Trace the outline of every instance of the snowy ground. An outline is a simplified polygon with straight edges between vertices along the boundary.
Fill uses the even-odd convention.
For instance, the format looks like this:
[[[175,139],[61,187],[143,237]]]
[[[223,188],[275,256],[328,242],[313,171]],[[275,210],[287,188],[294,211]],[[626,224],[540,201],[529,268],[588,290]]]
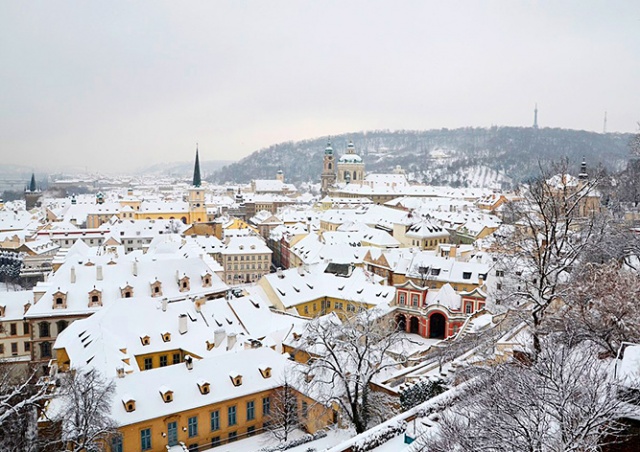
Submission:
[[[395,345],[390,350],[390,352],[395,353],[401,352],[403,347],[406,355],[411,355],[417,352],[425,351],[435,344],[441,341],[440,339],[433,339],[425,338],[417,334],[412,334],[403,332],[399,332],[399,339]]]
[[[245,439],[206,450],[205,452],[238,452],[257,451],[263,447],[275,445],[277,443],[271,435],[265,433]],[[353,431],[342,429],[330,429],[326,437],[286,450],[289,452],[304,452],[309,448],[313,448],[320,452],[329,448],[346,440],[354,435]],[[291,434],[291,439],[304,435],[303,431],[296,431]]]
[[[372,452],[401,452],[406,450],[410,446],[404,443],[404,434],[400,434],[400,435],[394,438],[380,446],[375,448],[370,451]]]

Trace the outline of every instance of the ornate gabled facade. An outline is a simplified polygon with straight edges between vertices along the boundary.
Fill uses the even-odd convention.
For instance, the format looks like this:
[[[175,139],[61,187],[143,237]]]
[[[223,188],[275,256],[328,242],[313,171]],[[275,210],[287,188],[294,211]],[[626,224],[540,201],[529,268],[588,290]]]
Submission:
[[[341,156],[337,163],[338,177],[338,183],[355,183],[362,184],[364,179],[365,165],[361,157],[355,153],[355,147],[352,141],[349,141],[347,148],[347,152]]]

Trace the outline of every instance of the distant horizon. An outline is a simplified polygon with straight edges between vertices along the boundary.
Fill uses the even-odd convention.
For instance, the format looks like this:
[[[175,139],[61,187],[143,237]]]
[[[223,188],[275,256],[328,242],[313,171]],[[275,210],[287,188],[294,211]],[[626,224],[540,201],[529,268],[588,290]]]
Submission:
[[[345,132],[337,134],[329,134],[295,140],[285,140],[267,145],[254,150],[247,155],[234,160],[230,159],[207,159],[200,148],[200,162],[202,166],[214,163],[222,165],[220,167],[239,162],[257,152],[290,143],[301,143],[333,138],[348,139],[350,135],[384,132],[394,133],[401,132],[426,132],[442,130],[451,130],[476,129],[489,130],[493,128],[504,128],[533,129],[533,126],[520,126],[492,125],[487,127],[479,126],[464,126],[452,128],[446,127],[423,129],[410,129],[406,128],[394,129],[385,128]],[[31,174],[31,172],[50,175],[67,173],[71,175],[88,174],[115,176],[130,176],[142,170],[148,171],[155,166],[169,166],[192,165],[195,157],[195,144],[194,142],[191,156],[185,156],[185,160],[157,161],[134,168],[128,172],[120,172],[112,170],[98,170],[94,168],[76,166],[56,167],[52,169],[33,165],[17,164],[9,164],[4,167],[16,166],[22,174]],[[541,127],[537,129],[565,130],[602,135],[606,133],[595,131],[557,127]],[[606,135],[633,135],[640,132],[629,132],[607,131]],[[191,173],[185,174],[185,178],[191,177]],[[343,149],[339,148],[335,152],[340,153]],[[0,172],[0,181],[2,177]]]

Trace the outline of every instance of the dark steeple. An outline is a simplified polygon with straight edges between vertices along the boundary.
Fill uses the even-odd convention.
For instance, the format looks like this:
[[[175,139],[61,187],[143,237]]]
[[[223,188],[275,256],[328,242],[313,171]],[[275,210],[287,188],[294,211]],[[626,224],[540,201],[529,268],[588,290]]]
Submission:
[[[586,160],[584,157],[583,160],[581,164],[580,172],[578,177],[580,180],[584,180],[588,179],[587,167]]]
[[[201,185],[201,177],[199,159],[198,145],[196,145],[196,156],[194,169],[193,178],[193,186],[196,187],[200,187]]]
[[[36,185],[35,176],[33,172],[32,174],[29,186],[28,191],[33,192],[35,192],[37,189]]]

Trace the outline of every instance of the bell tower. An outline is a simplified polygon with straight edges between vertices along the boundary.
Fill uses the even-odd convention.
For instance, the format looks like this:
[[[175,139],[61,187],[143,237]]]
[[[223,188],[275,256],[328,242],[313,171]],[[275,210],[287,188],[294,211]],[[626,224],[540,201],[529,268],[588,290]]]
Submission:
[[[323,165],[323,171],[321,177],[321,197],[323,198],[328,195],[330,188],[334,185],[336,180],[335,165],[334,152],[329,138],[324,152]]]
[[[207,220],[205,201],[205,191],[201,186],[201,179],[198,144],[196,147],[196,154],[193,177],[192,187],[189,188],[188,202],[189,204],[190,223],[206,222]]]

